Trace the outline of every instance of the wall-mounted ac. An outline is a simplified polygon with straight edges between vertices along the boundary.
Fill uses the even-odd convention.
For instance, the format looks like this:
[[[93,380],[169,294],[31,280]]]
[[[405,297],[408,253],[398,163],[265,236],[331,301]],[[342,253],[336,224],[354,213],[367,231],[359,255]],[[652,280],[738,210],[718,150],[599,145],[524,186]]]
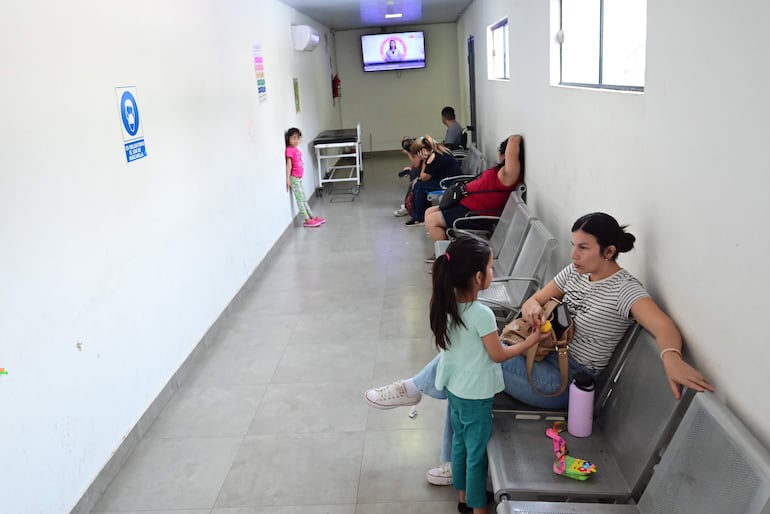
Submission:
[[[305,25],[292,25],[292,40],[294,49],[300,51],[312,51],[320,44],[320,35],[313,27]]]

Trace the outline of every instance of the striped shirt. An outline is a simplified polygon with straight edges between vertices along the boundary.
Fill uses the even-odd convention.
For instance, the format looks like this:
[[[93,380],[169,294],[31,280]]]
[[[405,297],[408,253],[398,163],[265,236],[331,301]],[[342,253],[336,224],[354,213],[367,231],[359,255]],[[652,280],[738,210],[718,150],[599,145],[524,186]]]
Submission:
[[[570,356],[583,365],[598,371],[606,367],[616,346],[628,328],[632,325],[631,308],[636,301],[650,296],[640,282],[628,272],[623,269],[604,279],[594,282],[589,281],[589,274],[582,275],[574,269],[574,265],[570,264],[556,275],[554,282],[564,294],[562,301],[566,304],[574,322],[574,335],[569,347]]]

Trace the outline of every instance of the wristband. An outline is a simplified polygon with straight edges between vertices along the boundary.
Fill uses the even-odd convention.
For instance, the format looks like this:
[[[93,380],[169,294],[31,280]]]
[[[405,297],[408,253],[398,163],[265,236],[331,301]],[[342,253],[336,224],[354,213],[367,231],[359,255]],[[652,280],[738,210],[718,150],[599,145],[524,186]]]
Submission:
[[[663,349],[660,353],[660,356],[661,360],[662,360],[665,353],[670,352],[675,352],[679,355],[681,359],[682,355],[682,354],[680,350],[672,347],[671,348],[667,348]]]

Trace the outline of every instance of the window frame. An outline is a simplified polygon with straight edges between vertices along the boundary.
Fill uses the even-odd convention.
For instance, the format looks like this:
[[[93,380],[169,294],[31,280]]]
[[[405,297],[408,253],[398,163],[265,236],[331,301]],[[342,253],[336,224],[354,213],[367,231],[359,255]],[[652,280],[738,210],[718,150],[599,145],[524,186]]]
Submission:
[[[509,21],[507,16],[488,27],[488,54],[489,58],[488,63],[488,80],[496,80],[507,81],[511,79],[510,66],[510,56],[509,47],[510,43],[509,26]],[[496,76],[496,66],[497,62],[495,58],[497,49],[494,44],[495,38],[495,31],[503,29],[503,40],[502,48],[503,54],[502,58],[503,76]]]
[[[563,77],[563,40],[564,36],[563,29],[563,0],[559,0],[559,29],[558,33],[559,51],[559,85],[566,86],[621,91],[644,92],[645,86],[639,86],[608,84],[602,84],[604,69],[603,71],[604,45],[604,8],[605,0],[599,0],[599,54],[598,83],[564,82]],[[646,64],[644,78],[646,84]],[[645,47],[646,45],[646,29],[645,31]]]

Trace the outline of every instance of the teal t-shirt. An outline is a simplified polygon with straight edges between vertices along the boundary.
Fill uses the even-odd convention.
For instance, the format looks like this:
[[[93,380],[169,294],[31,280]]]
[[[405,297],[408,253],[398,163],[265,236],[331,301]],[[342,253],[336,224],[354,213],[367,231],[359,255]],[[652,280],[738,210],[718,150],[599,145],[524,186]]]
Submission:
[[[497,331],[494,313],[486,306],[475,301],[468,303],[458,303],[460,315],[465,325],[451,324],[448,333],[450,345],[448,350],[442,350],[436,374],[435,385],[439,390],[446,388],[454,395],[464,399],[488,399],[504,389],[504,385],[501,366],[492,360],[483,344],[482,337]]]

